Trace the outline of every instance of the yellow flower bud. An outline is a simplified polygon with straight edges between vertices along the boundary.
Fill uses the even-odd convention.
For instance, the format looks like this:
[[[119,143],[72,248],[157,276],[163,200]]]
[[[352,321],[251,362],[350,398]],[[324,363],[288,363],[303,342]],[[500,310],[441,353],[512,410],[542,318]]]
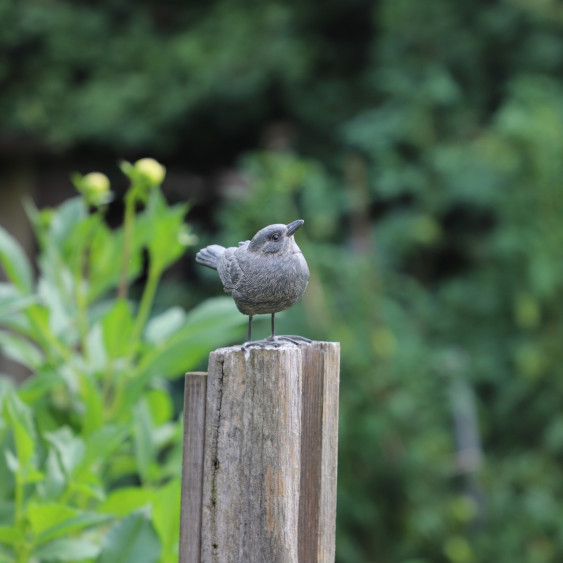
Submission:
[[[154,159],[150,158],[144,158],[137,161],[134,165],[135,170],[141,175],[142,175],[149,185],[153,186],[157,186],[161,185],[165,177],[166,172],[166,168]]]
[[[98,172],[93,172],[83,176],[77,173],[73,175],[72,179],[77,189],[85,198],[89,205],[98,206],[108,203],[112,197],[110,190],[110,182],[107,176]]]
[[[98,172],[93,172],[88,174],[83,177],[83,182],[84,190],[90,193],[95,193],[100,194],[108,192],[110,187],[110,182],[106,175]]]

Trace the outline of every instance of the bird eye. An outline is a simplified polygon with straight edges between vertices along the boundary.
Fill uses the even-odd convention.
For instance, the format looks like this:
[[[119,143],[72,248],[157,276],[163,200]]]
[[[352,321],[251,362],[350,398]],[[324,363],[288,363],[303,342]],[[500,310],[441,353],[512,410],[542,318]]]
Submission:
[[[271,238],[272,238],[273,241],[277,241],[279,240],[280,236],[278,233],[274,233]]]

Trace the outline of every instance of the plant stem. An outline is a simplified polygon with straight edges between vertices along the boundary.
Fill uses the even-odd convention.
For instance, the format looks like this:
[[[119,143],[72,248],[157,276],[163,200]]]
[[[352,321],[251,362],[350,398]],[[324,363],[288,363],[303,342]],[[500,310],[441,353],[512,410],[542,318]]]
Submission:
[[[83,279],[81,273],[77,271],[74,279],[75,289],[76,313],[76,318],[81,344],[82,352],[85,358],[89,358],[87,335],[88,337],[88,319],[87,302],[83,290]]]
[[[15,526],[22,534],[25,538],[25,519],[23,511],[24,495],[24,482],[20,472],[21,468],[20,469],[15,476],[14,506]],[[15,546],[16,548],[16,563],[28,563],[29,547],[25,541],[20,544]]]
[[[133,238],[133,232],[135,213],[135,190],[130,188],[125,197],[124,232],[123,250],[121,268],[120,279],[117,296],[121,299],[126,299],[128,294],[128,282],[129,264],[131,257]]]
[[[162,270],[159,266],[155,266],[154,261],[149,268],[148,277],[141,300],[133,329],[131,339],[131,351],[133,354],[136,349],[149,316],[151,310],[158,285],[161,276]]]
[[[149,268],[148,277],[141,300],[135,321],[132,331],[129,347],[129,359],[131,360],[139,348],[140,339],[150,314],[156,292],[162,273],[162,268],[154,263]],[[128,382],[128,377],[121,376],[115,381],[113,400],[108,412],[108,418],[111,419],[119,412],[125,389]],[[133,361],[130,365],[134,365]]]
[[[77,324],[80,336],[83,354],[85,358],[89,358],[88,343],[87,338],[89,330],[88,305],[87,287],[88,279],[88,258],[92,243],[99,225],[103,219],[104,208],[98,208],[93,216],[89,229],[84,238],[84,245],[79,250],[78,259],[74,274],[75,296],[77,312]]]

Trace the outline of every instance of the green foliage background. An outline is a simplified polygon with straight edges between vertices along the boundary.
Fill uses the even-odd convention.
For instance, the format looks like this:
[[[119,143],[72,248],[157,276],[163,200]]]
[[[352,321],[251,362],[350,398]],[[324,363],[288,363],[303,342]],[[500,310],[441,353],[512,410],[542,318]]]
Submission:
[[[57,150],[152,154],[206,174],[236,160],[243,182],[220,194],[203,214],[212,218],[213,227],[199,229],[200,240],[235,244],[268,223],[305,218],[298,240],[311,266],[312,280],[303,303],[280,318],[280,329],[343,342],[337,560],[342,563],[547,562],[563,559],[561,468],[563,457],[562,373],[563,211],[563,9],[557,0],[431,1],[406,0],[302,2],[192,2],[185,7],[149,2],[0,2],[2,63],[0,67],[0,128],[3,135],[35,139]],[[260,132],[273,121],[287,123],[293,132],[287,148],[260,147]],[[201,272],[188,288],[214,295],[221,291],[212,273]]]

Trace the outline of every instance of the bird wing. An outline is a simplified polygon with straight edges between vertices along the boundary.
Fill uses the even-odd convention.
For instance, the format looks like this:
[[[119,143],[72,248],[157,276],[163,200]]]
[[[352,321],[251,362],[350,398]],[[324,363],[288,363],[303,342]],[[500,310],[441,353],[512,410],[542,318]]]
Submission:
[[[233,247],[227,248],[218,263],[217,269],[221,280],[223,284],[225,291],[232,291],[242,277],[243,273],[236,255],[236,251],[241,247],[239,243],[239,248],[235,248]]]

